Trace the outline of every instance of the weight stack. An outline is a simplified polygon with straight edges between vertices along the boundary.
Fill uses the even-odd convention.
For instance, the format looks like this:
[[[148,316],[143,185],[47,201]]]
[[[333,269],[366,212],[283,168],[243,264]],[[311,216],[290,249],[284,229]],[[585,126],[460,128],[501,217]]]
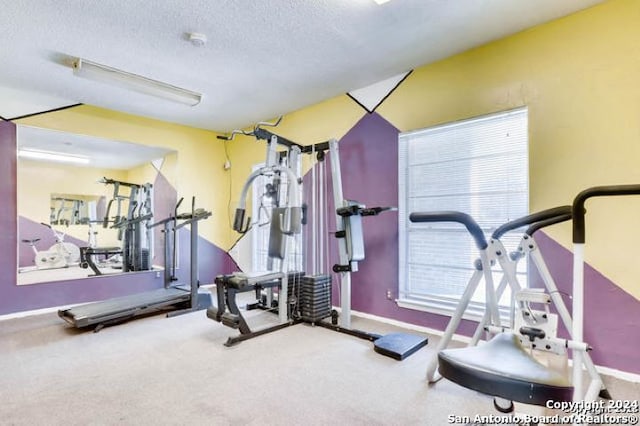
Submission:
[[[146,271],[151,269],[150,249],[149,251],[149,249],[145,248],[141,249],[141,258],[140,260],[141,270]]]
[[[300,316],[305,321],[313,323],[318,322],[325,318],[330,317],[332,308],[331,301],[331,275],[315,275],[313,276],[305,276],[301,278],[300,301]]]
[[[305,272],[295,271],[293,272],[288,272],[288,277],[287,296],[288,294],[287,300],[290,305],[297,305],[301,294],[301,281]]]

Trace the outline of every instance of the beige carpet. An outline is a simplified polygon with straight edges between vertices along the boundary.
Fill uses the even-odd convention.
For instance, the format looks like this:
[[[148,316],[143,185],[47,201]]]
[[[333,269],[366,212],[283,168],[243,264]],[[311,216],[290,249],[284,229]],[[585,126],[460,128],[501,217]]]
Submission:
[[[491,399],[443,380],[431,388],[424,380],[426,363],[435,346],[435,342],[402,362],[375,354],[369,342],[317,327],[298,325],[227,348],[223,344],[234,331],[206,318],[204,311],[168,319],[158,315],[107,328],[98,333],[73,330],[54,314],[0,321],[0,425],[106,425],[119,424],[152,425],[338,425],[447,425],[447,415],[494,414]],[[617,399],[638,398],[640,386],[615,380],[608,386]],[[354,320],[354,327],[385,333],[393,327],[364,320]]]

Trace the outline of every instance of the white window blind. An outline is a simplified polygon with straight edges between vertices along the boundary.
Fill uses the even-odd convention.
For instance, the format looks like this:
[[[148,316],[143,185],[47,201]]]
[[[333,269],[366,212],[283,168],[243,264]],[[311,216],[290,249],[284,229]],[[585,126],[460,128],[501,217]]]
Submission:
[[[422,211],[454,210],[468,213],[477,221],[488,237],[495,228],[506,222],[528,214],[528,124],[526,107],[510,111],[401,134],[399,138],[399,226],[400,250],[399,305],[448,313],[453,311],[473,272],[473,261],[478,258],[478,251],[471,237],[462,225],[454,223],[411,223],[408,219],[410,213]],[[510,251],[517,246],[519,235],[506,235],[502,240]],[[526,285],[526,262],[520,262],[518,273],[521,284]],[[484,292],[480,286],[473,301],[483,303]],[[500,303],[506,305],[510,302],[506,293]],[[494,276],[498,283],[501,273]]]

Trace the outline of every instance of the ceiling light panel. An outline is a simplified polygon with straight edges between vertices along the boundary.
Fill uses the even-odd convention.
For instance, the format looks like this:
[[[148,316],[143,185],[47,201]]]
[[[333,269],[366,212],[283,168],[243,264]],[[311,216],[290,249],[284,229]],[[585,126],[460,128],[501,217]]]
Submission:
[[[63,153],[44,151],[29,149],[21,149],[17,152],[19,157],[28,159],[44,161],[49,161],[66,163],[79,164],[88,164],[91,160],[87,157],[79,156]]]
[[[113,85],[126,89],[191,106],[198,105],[202,99],[202,94],[178,87],[169,84],[100,64],[84,59],[79,58],[73,61],[73,71],[76,76]]]

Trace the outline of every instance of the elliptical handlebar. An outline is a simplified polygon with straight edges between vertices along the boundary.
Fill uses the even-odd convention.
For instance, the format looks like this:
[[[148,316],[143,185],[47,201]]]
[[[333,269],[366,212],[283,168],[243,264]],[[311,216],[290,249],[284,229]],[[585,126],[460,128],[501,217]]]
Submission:
[[[601,186],[588,188],[579,193],[575,198],[572,206],[573,226],[573,243],[578,244],[585,244],[585,217],[586,211],[584,206],[587,200],[594,197],[613,196],[636,195],[640,195],[640,185],[635,184],[623,185]]]
[[[539,221],[534,223],[526,229],[525,234],[531,236],[540,229],[570,220],[571,220],[572,216],[571,212],[566,214],[550,218],[546,220]]]
[[[528,225],[535,225],[539,222],[550,222],[537,228],[530,233],[528,229],[526,233],[530,235],[534,232],[542,227],[547,226],[567,220],[571,218],[571,206],[567,205],[548,209],[525,216],[506,223],[500,226],[492,233],[491,238],[494,239],[500,239],[501,236],[510,231]],[[558,220],[566,216],[569,216],[561,220]]]
[[[477,247],[481,250],[487,249],[488,245],[484,233],[476,221],[469,215],[465,213],[457,211],[436,211],[432,212],[417,212],[409,214],[409,221],[418,223],[455,222],[464,225],[475,241]]]

